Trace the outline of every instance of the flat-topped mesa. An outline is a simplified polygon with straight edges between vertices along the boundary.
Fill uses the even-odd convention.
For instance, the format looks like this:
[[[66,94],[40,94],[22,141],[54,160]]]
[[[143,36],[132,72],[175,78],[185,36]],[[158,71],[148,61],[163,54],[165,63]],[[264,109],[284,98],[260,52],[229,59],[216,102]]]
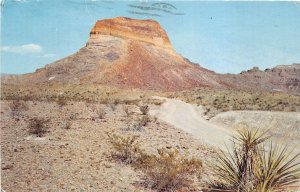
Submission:
[[[148,43],[164,48],[173,49],[169,39],[164,29],[160,25],[159,23],[153,20],[140,20],[123,17],[115,17],[117,18],[107,19],[97,21],[90,33],[90,39],[96,39],[101,38],[101,35],[108,35],[123,38],[125,38]]]

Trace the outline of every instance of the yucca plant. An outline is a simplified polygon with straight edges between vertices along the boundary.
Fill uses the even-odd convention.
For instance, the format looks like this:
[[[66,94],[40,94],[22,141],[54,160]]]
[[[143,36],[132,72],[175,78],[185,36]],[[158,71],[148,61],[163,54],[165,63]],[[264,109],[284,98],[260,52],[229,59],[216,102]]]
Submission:
[[[258,160],[256,165],[258,166],[254,169],[254,173],[256,180],[256,187],[257,191],[264,192],[279,191],[283,191],[284,189],[292,184],[299,182],[300,176],[300,165],[299,167],[300,162],[298,158],[300,155],[300,153],[293,155],[291,150],[289,151],[286,146],[282,147],[275,146],[271,144],[267,152],[263,150],[259,150]],[[263,146],[262,149],[266,149]]]
[[[228,148],[228,153],[221,151],[218,155],[216,163],[212,165],[213,171],[220,181],[219,186],[225,186],[225,188],[235,190],[233,191],[248,192],[254,192],[252,191],[262,192],[277,191],[289,186],[291,184],[299,181],[300,167],[299,168],[300,163],[296,161],[300,154],[295,155],[291,158],[291,153],[288,153],[286,147],[281,149],[273,146],[272,144],[268,150],[263,143],[270,138],[266,134],[266,132],[261,133],[257,130],[241,129],[243,130],[238,131],[237,135],[233,137],[233,149],[232,153]]]

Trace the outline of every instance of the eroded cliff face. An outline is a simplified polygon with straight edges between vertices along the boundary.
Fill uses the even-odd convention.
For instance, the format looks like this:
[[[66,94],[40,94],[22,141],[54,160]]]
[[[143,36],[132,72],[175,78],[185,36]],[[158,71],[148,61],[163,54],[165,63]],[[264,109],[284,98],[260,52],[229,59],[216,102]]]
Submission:
[[[153,20],[140,20],[132,19],[124,17],[119,17],[111,19],[106,19],[97,21],[90,33],[90,39],[87,45],[89,45],[89,43],[101,38],[102,35],[106,35],[118,37],[125,39],[129,39],[143,42],[155,45],[164,48],[173,49],[169,39],[164,29],[160,25],[159,23]]]

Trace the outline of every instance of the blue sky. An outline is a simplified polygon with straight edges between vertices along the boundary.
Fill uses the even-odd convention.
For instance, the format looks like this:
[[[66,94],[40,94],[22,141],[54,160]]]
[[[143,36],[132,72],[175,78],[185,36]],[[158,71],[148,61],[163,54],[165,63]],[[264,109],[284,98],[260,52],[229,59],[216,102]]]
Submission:
[[[142,19],[150,18],[159,21],[168,34],[171,41],[177,52],[202,66],[220,73],[236,73],[257,66],[262,69],[269,68],[282,64],[300,63],[300,2],[234,2],[182,1],[162,2],[167,4],[157,4],[153,1],[116,1],[80,0],[2,0],[1,35],[1,73],[25,73],[32,72],[45,65],[74,53],[85,45],[92,27],[97,20],[120,16]]]

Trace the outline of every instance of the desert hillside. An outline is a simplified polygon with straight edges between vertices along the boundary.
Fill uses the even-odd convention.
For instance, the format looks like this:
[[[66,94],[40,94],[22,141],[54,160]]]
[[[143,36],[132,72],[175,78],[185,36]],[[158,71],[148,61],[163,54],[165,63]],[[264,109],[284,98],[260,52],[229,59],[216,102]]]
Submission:
[[[45,66],[34,73],[17,76],[2,77],[2,82],[6,84],[18,84],[22,83],[29,84],[33,83],[40,84],[45,84],[56,82],[74,84],[87,84],[91,83],[124,88],[135,88],[147,90],[174,91],[205,87],[220,89],[230,89],[253,90],[277,92],[283,92],[295,94],[299,94],[300,78],[300,64],[286,65],[282,65],[262,71],[255,67],[253,69],[236,74],[218,74],[186,59],[174,50],[166,32],[159,23],[153,20],[140,20],[123,17],[101,20],[97,21],[90,33],[90,37],[85,46],[75,53],[67,57]]]

